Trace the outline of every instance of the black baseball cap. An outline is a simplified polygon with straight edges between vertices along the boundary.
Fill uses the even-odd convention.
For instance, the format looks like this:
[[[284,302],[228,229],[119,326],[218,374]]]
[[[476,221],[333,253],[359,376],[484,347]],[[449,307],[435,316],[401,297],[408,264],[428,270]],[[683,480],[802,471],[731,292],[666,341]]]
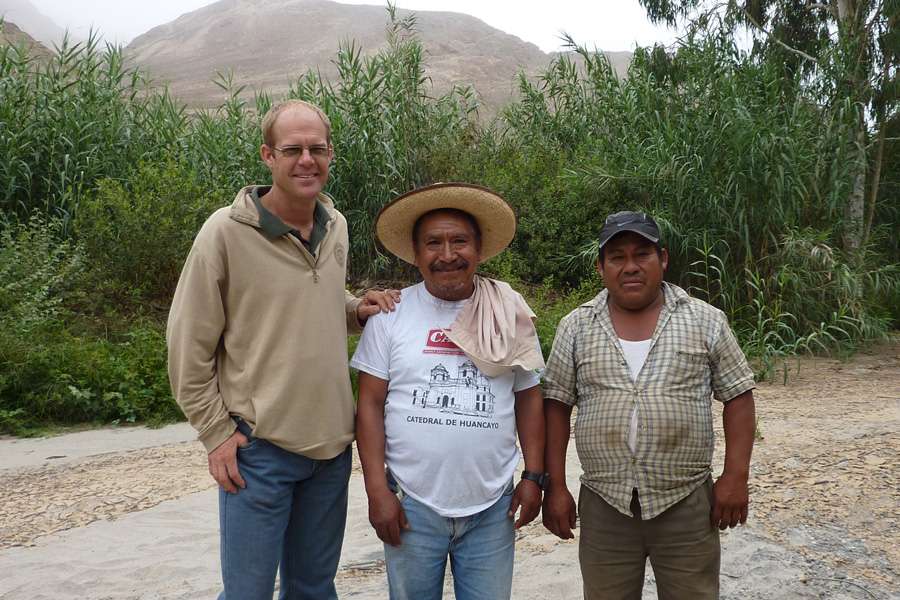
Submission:
[[[599,234],[599,248],[603,248],[606,243],[616,235],[623,232],[634,232],[654,243],[659,243],[660,235],[658,226],[654,219],[645,213],[629,211],[620,211],[608,216]]]

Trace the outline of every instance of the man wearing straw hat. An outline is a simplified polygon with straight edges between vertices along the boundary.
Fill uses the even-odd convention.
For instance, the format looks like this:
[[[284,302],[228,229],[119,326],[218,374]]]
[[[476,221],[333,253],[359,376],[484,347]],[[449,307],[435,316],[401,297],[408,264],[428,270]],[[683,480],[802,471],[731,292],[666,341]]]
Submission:
[[[433,600],[441,598],[446,561],[450,558],[457,600],[500,600],[511,596],[515,530],[536,518],[546,480],[543,467],[544,417],[537,373],[544,366],[529,306],[507,284],[475,275],[478,264],[502,252],[514,237],[516,222],[513,211],[499,195],[483,187],[465,184],[436,184],[405,194],[381,210],[376,222],[377,238],[388,251],[419,268],[423,281],[402,291],[403,301],[394,312],[371,317],[350,365],[360,371],[357,440],[369,503],[369,519],[385,546],[386,567],[391,600]],[[514,475],[520,458],[515,444],[518,433],[526,467],[517,484]]]
[[[348,328],[358,330],[370,315],[393,307],[397,292],[368,292],[362,300],[345,291],[348,249],[347,223],[324,192],[333,155],[328,117],[317,106],[296,100],[274,106],[263,119],[261,157],[272,174],[272,186],[248,186],[240,190],[231,206],[216,211],[203,225],[186,260],[171,307],[167,331],[169,370],[174,395],[207,449],[210,473],[219,485],[220,551],[225,600],[272,600],[276,571],[280,570],[280,598],[292,600],[336,600],[334,583],[345,526],[354,424],[354,408],[347,363],[346,342]]]
[[[562,538],[571,538],[576,519],[576,505],[565,484],[565,461],[573,405],[578,407],[574,436],[583,471],[578,508],[580,519],[579,556],[586,600],[628,600],[641,598],[646,560],[651,561],[660,598],[679,600],[713,600],[719,597],[720,548],[718,531],[747,521],[748,478],[755,426],[752,373],[723,312],[662,280],[669,260],[655,220],[644,213],[624,211],[609,216],[600,232],[598,269],[605,287],[595,298],[575,309],[560,322],[545,374],[548,470],[552,480],[544,500],[543,520],[548,529]],[[723,474],[713,483],[710,470],[715,441],[710,400],[714,397],[724,405],[725,456]]]

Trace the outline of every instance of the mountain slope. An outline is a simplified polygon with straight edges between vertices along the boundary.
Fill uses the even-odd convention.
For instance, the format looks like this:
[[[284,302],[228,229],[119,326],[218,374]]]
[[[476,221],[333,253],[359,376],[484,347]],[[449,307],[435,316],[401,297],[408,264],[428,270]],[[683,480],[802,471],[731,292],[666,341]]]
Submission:
[[[373,53],[385,44],[386,11],[383,7],[340,4],[326,0],[221,0],[136,37],[127,48],[128,56],[155,77],[169,83],[174,93],[191,106],[212,106],[222,101],[222,92],[210,82],[217,72],[233,70],[236,83],[277,94],[287,91],[289,83],[310,68],[319,68],[324,76],[335,81],[338,72],[332,63],[341,41],[352,40],[367,53]],[[472,84],[478,92],[487,112],[494,112],[515,93],[515,74],[520,70],[533,75],[546,66],[550,58],[535,45],[498,30],[471,16],[448,12],[416,11],[418,31],[426,51],[427,72],[440,92],[455,84]],[[405,17],[410,11],[397,10],[399,18]]]
[[[0,0],[0,17],[9,22],[14,23],[22,30],[48,48],[52,48],[54,44],[61,44],[65,31],[50,18],[39,11],[27,0]]]
[[[47,57],[52,54],[47,48],[28,34],[23,31],[15,24],[4,20],[0,29],[0,45],[17,45],[22,44],[28,49],[31,56],[38,57]]]

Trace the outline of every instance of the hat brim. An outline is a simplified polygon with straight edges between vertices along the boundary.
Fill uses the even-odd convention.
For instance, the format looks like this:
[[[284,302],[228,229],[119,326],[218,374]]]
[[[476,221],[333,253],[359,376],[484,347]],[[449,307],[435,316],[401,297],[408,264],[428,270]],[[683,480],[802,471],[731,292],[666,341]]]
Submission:
[[[481,262],[486,261],[506,249],[514,237],[517,223],[514,211],[499,194],[485,187],[466,183],[439,183],[411,190],[384,206],[376,217],[375,228],[376,237],[383,247],[406,263],[415,264],[415,254],[412,236],[414,224],[423,215],[436,209],[457,209],[472,215],[477,222],[481,231]]]
[[[658,243],[660,238],[640,229],[640,227],[635,225],[627,224],[614,231],[599,243],[599,248],[603,248],[609,241],[618,235],[629,232],[635,233],[655,244]]]

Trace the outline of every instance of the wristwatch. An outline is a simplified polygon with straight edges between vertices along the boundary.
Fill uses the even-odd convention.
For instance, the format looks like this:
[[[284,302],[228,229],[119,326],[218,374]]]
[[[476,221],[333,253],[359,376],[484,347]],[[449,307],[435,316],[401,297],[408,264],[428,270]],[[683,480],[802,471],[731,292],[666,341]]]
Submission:
[[[546,491],[549,484],[550,477],[549,473],[539,473],[527,470],[523,470],[521,477],[522,480],[529,480],[535,482],[539,486],[542,491]]]

